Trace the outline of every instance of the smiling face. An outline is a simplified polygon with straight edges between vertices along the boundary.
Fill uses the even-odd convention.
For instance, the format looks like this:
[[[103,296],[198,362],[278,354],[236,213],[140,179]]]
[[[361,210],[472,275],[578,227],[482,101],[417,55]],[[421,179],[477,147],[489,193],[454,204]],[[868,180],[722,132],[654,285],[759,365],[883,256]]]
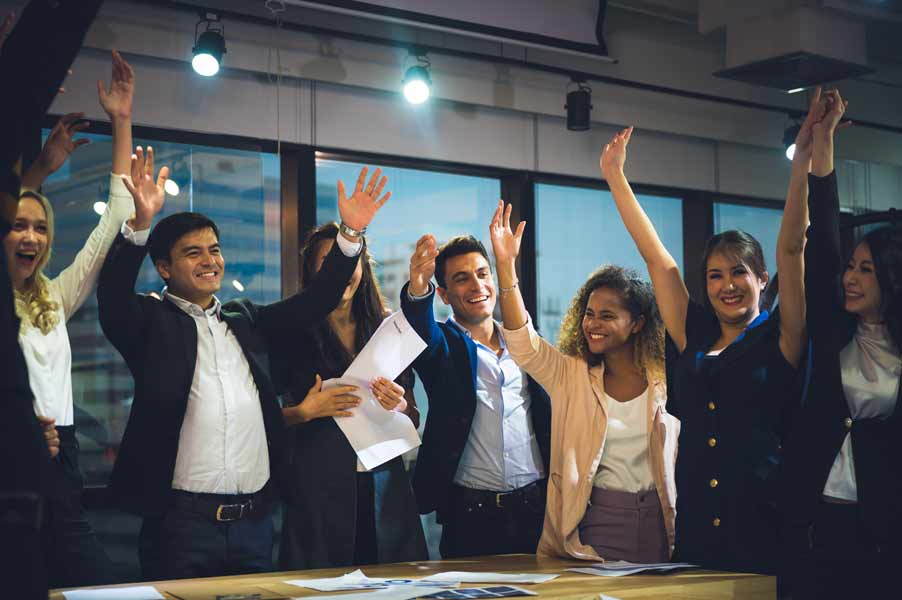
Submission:
[[[170,292],[179,297],[206,308],[212,303],[212,295],[220,289],[224,270],[224,262],[218,238],[210,227],[191,231],[180,237],[171,248],[169,260],[157,260],[156,265],[159,274],[166,281]]]
[[[858,316],[864,321],[874,323],[884,321],[881,310],[882,302],[882,296],[871,251],[867,243],[861,242],[855,249],[847,265],[843,276],[844,302],[845,310]]]
[[[759,298],[767,283],[767,272],[763,273],[763,278],[756,275],[748,265],[722,252],[714,252],[709,256],[706,267],[706,290],[709,301],[720,322],[732,324],[744,324],[750,322],[759,315]]]
[[[600,287],[592,291],[588,299],[582,319],[582,329],[589,351],[593,354],[604,354],[619,351],[633,343],[632,336],[640,331],[645,323],[645,319],[642,315],[635,321],[630,312],[623,304],[621,294],[617,291],[608,287]]]
[[[452,307],[455,319],[462,324],[477,325],[492,317],[496,301],[495,287],[490,266],[485,257],[480,252],[471,252],[447,258],[444,268],[445,287],[438,287],[437,292],[443,301]]]
[[[361,252],[361,257],[358,261],[355,269],[342,295],[342,302],[348,302],[352,300],[360,284],[363,275],[362,256]],[[327,239],[318,243],[315,252],[313,265],[314,269],[314,273],[318,273],[322,267],[324,260],[331,250],[335,242],[334,239]]]
[[[40,201],[33,197],[25,197],[19,200],[16,217],[11,230],[3,241],[7,260],[7,266],[13,286],[17,291],[23,291],[27,279],[33,276],[37,268],[44,263],[49,247],[51,236],[50,226],[47,213]]]

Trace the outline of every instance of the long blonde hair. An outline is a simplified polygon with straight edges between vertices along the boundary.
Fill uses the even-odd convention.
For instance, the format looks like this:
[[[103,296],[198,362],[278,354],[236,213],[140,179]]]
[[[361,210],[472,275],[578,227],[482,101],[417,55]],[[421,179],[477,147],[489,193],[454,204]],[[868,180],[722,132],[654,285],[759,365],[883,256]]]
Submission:
[[[25,282],[23,291],[15,291],[16,314],[22,321],[21,326],[22,330],[31,325],[38,328],[45,336],[59,323],[58,304],[52,300],[50,293],[49,280],[43,272],[51,257],[54,237],[54,217],[52,208],[47,198],[38,192],[31,190],[25,190],[20,194],[19,201],[25,198],[32,198],[38,201],[41,205],[45,212],[47,225],[47,242],[44,253],[39,257],[33,273]]]
[[[590,353],[582,327],[582,323],[589,297],[596,288],[610,288],[620,295],[623,305],[635,320],[644,315],[645,324],[641,330],[633,335],[635,368],[652,380],[663,381],[665,376],[664,367],[664,329],[651,285],[639,279],[635,271],[614,265],[604,265],[592,273],[574,297],[562,321],[558,346],[562,354],[581,358],[593,366],[603,362],[604,356]]]

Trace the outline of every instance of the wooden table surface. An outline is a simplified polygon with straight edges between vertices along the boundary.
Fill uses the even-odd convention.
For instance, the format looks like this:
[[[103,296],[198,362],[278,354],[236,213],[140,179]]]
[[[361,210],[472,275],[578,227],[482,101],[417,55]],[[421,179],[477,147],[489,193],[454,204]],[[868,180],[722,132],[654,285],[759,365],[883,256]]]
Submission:
[[[361,567],[367,576],[378,577],[418,578],[442,571],[478,571],[508,573],[538,573],[559,574],[558,578],[542,584],[517,585],[538,593],[538,597],[577,600],[598,599],[601,593],[620,599],[769,599],[776,598],[776,579],[770,576],[706,571],[691,569],[665,575],[636,575],[621,577],[602,577],[566,572],[565,568],[589,565],[585,562],[551,559],[519,554],[436,561],[413,562]],[[198,579],[165,581],[125,585],[153,585],[168,600],[217,600],[218,595],[259,593],[262,600],[275,600],[281,598],[339,598],[344,592],[324,593],[285,584],[286,579],[335,577],[353,571],[354,567],[337,568]],[[61,590],[53,590],[50,600],[65,600]],[[104,586],[97,589],[112,589],[126,586]],[[476,584],[463,584],[464,587],[481,587]]]

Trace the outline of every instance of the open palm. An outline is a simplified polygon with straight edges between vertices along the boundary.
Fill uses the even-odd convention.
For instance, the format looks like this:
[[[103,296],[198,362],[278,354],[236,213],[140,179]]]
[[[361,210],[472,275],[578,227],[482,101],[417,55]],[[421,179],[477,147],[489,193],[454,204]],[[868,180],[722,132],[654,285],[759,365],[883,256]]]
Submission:
[[[600,166],[603,176],[606,180],[623,173],[626,157],[626,150],[634,128],[631,126],[617,133],[611,141],[606,145],[600,158]]]
[[[165,192],[164,187],[169,175],[169,167],[162,167],[156,180],[153,179],[154,161],[153,149],[148,146],[146,157],[140,145],[131,159],[131,181],[123,176],[123,181],[134,199],[135,207],[135,221],[139,229],[147,228],[156,214],[161,210],[165,200]]]
[[[503,200],[500,200],[490,225],[490,235],[496,261],[501,262],[515,260],[519,254],[526,221],[521,221],[515,230],[511,229],[510,218],[513,206],[509,204],[505,207]]]
[[[112,118],[131,118],[135,75],[131,67],[116,50],[112,50],[112,70],[109,90],[105,89],[103,81],[99,80],[97,82],[99,101],[104,111]]]
[[[338,206],[341,219],[347,226],[359,231],[365,229],[378,211],[388,200],[391,196],[391,192],[387,192],[380,198],[382,192],[387,182],[387,177],[380,177],[381,169],[377,168],[368,183],[366,183],[367,167],[363,167],[359,174],[353,194],[348,198],[343,182],[339,180],[337,185],[338,189]]]

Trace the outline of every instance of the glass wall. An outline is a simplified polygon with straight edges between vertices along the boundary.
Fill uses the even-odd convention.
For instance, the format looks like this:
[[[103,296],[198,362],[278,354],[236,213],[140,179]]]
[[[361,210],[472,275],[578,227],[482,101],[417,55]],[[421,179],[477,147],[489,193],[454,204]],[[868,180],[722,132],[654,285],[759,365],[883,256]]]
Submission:
[[[535,189],[537,246],[536,258],[538,290],[538,327],[542,334],[553,343],[558,339],[560,325],[573,297],[591,272],[603,264],[615,264],[635,269],[641,278],[648,280],[645,264],[621,220],[609,191],[547,184],[537,184]],[[683,263],[683,240],[682,199],[678,198],[638,194],[637,198],[649,216],[663,242],[682,269]]]
[[[782,215],[782,209],[726,203],[714,203],[714,233],[719,233],[727,230],[736,229],[742,230],[756,238],[761,245],[768,271],[772,274],[776,271],[776,246]]]
[[[178,195],[168,195],[160,218],[174,212],[191,210],[204,213],[215,221],[220,229],[226,272],[219,298],[224,302],[240,295],[265,304],[279,299],[281,292],[280,174],[278,157],[272,154],[136,139],[135,145],[153,145],[158,166],[168,165],[172,170],[171,179],[179,185]],[[77,424],[81,446],[81,464],[87,485],[102,485],[107,481],[128,416],[133,395],[133,380],[119,354],[104,337],[97,318],[96,296],[92,294],[81,310],[71,317],[68,326],[73,354],[73,389]],[[57,232],[49,272],[51,277],[70,264],[96,225],[108,195],[111,164],[111,137],[99,135],[84,135],[92,142],[76,150],[67,164],[46,181],[43,190],[54,206]],[[148,260],[143,266],[136,287],[139,293],[159,292],[164,284]]]

